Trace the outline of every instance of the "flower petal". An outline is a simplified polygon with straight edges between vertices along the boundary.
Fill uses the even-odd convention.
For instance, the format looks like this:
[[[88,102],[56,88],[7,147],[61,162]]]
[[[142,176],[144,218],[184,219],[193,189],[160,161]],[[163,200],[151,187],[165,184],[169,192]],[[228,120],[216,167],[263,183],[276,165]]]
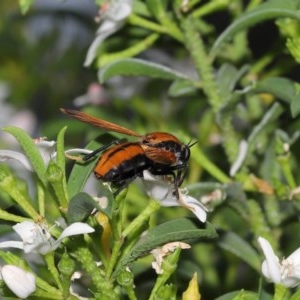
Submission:
[[[207,210],[205,206],[196,199],[188,195],[181,194],[181,199],[183,203],[186,207],[194,213],[201,222],[205,222],[207,217]]]
[[[77,222],[76,222],[72,224],[65,229],[57,240],[53,243],[52,250],[55,250],[59,245],[63,239],[70,236],[88,233],[90,233],[96,231],[92,227],[85,223]]]
[[[282,284],[283,285],[288,288],[292,288],[297,286],[298,284],[299,286],[300,280],[300,279],[295,277],[285,277],[287,278],[283,278],[281,282]]]
[[[46,166],[48,166],[49,163],[51,159],[53,159],[56,155],[56,141],[47,141],[45,137],[43,137],[34,140],[37,148],[39,151]]]
[[[109,18],[110,18],[116,22],[118,22],[126,18],[131,14],[132,8],[132,1],[130,0],[119,0],[121,1],[111,2],[108,10],[105,16]]]
[[[17,224],[13,226],[14,231],[21,237],[23,241],[26,240],[30,242],[32,242],[33,241],[32,232],[36,230],[36,226],[38,225],[32,221],[24,221],[22,222]]]
[[[88,154],[92,153],[92,150],[85,149],[81,148],[73,148],[68,150],[67,151],[66,149],[65,154]]]
[[[14,294],[20,298],[25,299],[32,293],[36,290],[36,287],[35,278],[33,274],[22,269],[14,265],[6,265],[1,268],[1,272],[2,278],[5,283]]]
[[[31,171],[33,171],[32,165],[31,164],[27,157],[22,153],[16,152],[17,151],[5,150],[0,150],[0,162],[7,161],[5,160],[12,159],[16,160],[19,162],[28,170]]]
[[[152,267],[156,272],[158,274],[162,274],[163,272],[162,266],[163,258],[171,252],[173,252],[176,248],[187,249],[191,248],[192,247],[188,244],[183,242],[176,242],[178,241],[174,242],[168,243],[161,247],[153,249],[149,252],[154,256],[155,261],[153,262],[152,263]]]
[[[299,265],[300,267],[300,248],[296,249],[292,254],[290,254],[286,260],[288,260],[288,261],[293,263],[293,265]]]
[[[160,201],[163,201],[167,199],[173,204],[167,204],[163,206],[169,206],[176,205],[177,201],[176,197],[172,196],[172,192],[170,188],[170,185],[166,183],[162,180],[159,180],[155,177],[148,171],[144,171],[143,174],[143,182],[145,186],[148,196]]]
[[[21,238],[23,242],[23,248],[25,253],[36,252],[41,254],[45,254],[51,251],[51,245],[54,240],[51,236],[46,227],[41,224],[37,224],[32,221],[24,221],[13,226],[13,228]]]
[[[0,242],[0,246],[1,250],[3,248],[11,248],[24,249],[24,243],[20,241],[6,241],[4,242]]]
[[[177,199],[176,195],[174,195],[174,186],[171,184],[165,181],[159,176],[155,176],[147,170],[143,172],[143,182],[146,188],[147,194],[155,199],[160,201],[163,206],[167,207],[172,206],[182,206],[187,208],[193,212],[201,222],[205,222],[207,215],[207,210],[205,206],[201,202],[185,193],[181,192],[185,189],[180,189],[178,190],[180,198],[181,199]]]
[[[75,222],[69,226],[64,230],[59,238],[60,239],[62,239],[71,236],[81,234],[90,233],[96,231],[92,227],[85,223],[79,222]]]
[[[96,37],[89,48],[84,64],[84,66],[89,66],[93,61],[97,55],[97,51],[102,43],[106,38],[114,33],[122,27],[126,18],[131,14],[132,8],[132,0],[120,0],[118,1],[111,1],[108,5],[107,9],[101,12],[102,16],[101,17],[102,21],[96,33]]]
[[[266,259],[263,263],[262,266],[262,272],[264,276],[274,283],[280,283],[281,281],[281,276],[279,258],[275,255],[273,250],[269,242],[265,239],[262,237],[258,237],[258,241],[263,251],[264,255]]]
[[[289,257],[283,260],[281,264],[282,266],[281,270],[282,280],[283,285],[287,287],[293,287],[297,286],[300,282],[300,248],[297,249],[297,250],[292,253]]]
[[[100,46],[104,40],[118,30],[121,26],[114,22],[115,21],[105,20],[100,26],[97,32],[97,36],[96,37],[89,48],[84,62],[84,66],[90,66],[97,54],[97,51]]]

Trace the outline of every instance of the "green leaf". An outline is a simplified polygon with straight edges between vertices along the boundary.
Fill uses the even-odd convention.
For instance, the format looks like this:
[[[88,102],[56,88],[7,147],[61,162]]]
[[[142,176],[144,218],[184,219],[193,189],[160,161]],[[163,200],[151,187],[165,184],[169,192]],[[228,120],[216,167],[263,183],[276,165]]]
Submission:
[[[145,76],[154,78],[158,78],[168,80],[183,79],[188,80],[189,78],[183,74],[176,71],[165,66],[159,64],[146,61],[140,59],[136,59],[132,58],[133,59],[122,59],[106,65],[101,69],[99,70],[98,77],[100,82],[103,83],[107,80],[112,77],[121,75],[128,76]]]
[[[277,120],[283,111],[283,108],[279,103],[275,102],[265,113],[261,120],[260,121],[256,126],[254,126],[248,138],[249,145],[253,143],[259,134],[265,129],[267,125],[276,120]]]
[[[68,186],[69,197],[71,198],[80,192],[81,192],[86,183],[87,180],[93,171],[94,167],[95,167],[96,161],[91,159],[92,160],[85,162],[87,163],[75,163],[70,174],[68,181],[67,188]],[[108,134],[104,134],[96,140],[91,141],[86,147],[87,149],[94,150],[99,148],[105,144],[112,140],[112,135]]]
[[[225,101],[232,97],[232,93],[238,82],[244,74],[248,71],[249,67],[248,65],[241,67],[243,68],[238,69],[233,65],[228,63],[224,63],[219,70],[217,74],[217,81],[220,93],[221,93],[223,98],[225,98],[224,102]]]
[[[28,11],[30,7],[34,2],[34,0],[19,0],[19,4],[20,8],[22,14],[26,14]]]
[[[47,180],[51,185],[54,191],[60,206],[61,207],[66,208],[68,205],[68,199],[66,195],[65,188],[63,183],[64,179],[64,169],[61,169],[59,165],[53,160],[51,160],[46,171],[46,176]]]
[[[101,157],[101,152],[96,158],[90,160],[85,163],[75,163],[73,167],[70,175],[68,181],[68,187],[69,197],[72,198],[77,194],[82,191],[89,177],[93,175],[93,171],[97,162],[98,157]],[[108,144],[113,140],[118,139],[113,134],[109,133],[101,134],[97,139],[92,141],[88,145],[87,143],[86,149],[95,150],[103,146],[104,145]],[[102,186],[99,179],[99,186]],[[106,186],[104,190],[107,190]]]
[[[179,80],[175,80],[171,85],[168,91],[168,95],[172,97],[179,97],[192,95],[196,93],[197,92],[197,88],[194,82],[190,80],[186,80],[178,79]]]
[[[269,294],[268,292],[263,289],[260,288],[259,291],[259,299],[262,300],[274,300],[274,299],[273,295]],[[293,299],[294,300],[300,299],[298,297],[297,299]],[[260,285],[261,283],[262,279],[261,281],[260,279]],[[293,300],[291,299],[289,299],[289,300]]]
[[[64,138],[65,132],[67,128],[66,126],[62,128],[58,134],[57,139],[57,143],[56,148],[57,152],[56,161],[58,166],[63,170],[65,169],[65,155],[64,142]]]
[[[300,112],[300,96],[297,91],[297,95],[295,95],[295,96],[291,103],[291,112],[293,118],[294,116],[294,118],[298,116]]]
[[[300,94],[296,86],[295,82],[289,79],[280,77],[271,77],[261,81],[257,83],[256,87],[254,89],[255,92],[266,92],[272,94],[285,102],[290,104],[292,117],[297,117],[300,112]]]
[[[138,1],[133,1],[133,12],[138,15],[140,16],[151,17],[150,11],[149,10],[147,6],[144,2]]]
[[[286,1],[278,0],[272,0],[274,1],[269,1],[260,5],[256,6],[256,8],[243,14],[230,25],[217,39],[214,44],[210,53],[214,56],[224,42],[232,38],[235,34],[252,26],[260,22],[271,19],[280,18],[291,18],[296,19],[300,21],[300,15],[297,10],[297,6],[296,1],[290,0],[284,0]]]
[[[165,16],[166,8],[167,1],[155,0],[146,0],[147,5],[149,10],[156,19],[159,20],[163,17]]]
[[[256,270],[259,271],[261,266],[261,262],[259,256],[256,251],[252,248],[252,246],[235,233],[231,232],[225,232],[221,234],[220,235],[220,239],[219,237],[218,245],[222,248],[232,253],[243,260]]]
[[[69,203],[67,218],[68,216],[68,222],[71,223],[83,221],[87,219],[91,214],[91,213],[95,208],[100,211],[104,212],[111,219],[112,211],[113,195],[107,190],[109,189],[102,187],[103,194],[99,197],[104,197],[107,204],[106,208],[102,208],[96,200],[86,193],[83,192],[79,193],[72,198]]]
[[[211,224],[207,222],[205,223],[206,227],[205,229],[199,229],[199,227],[192,222],[192,220],[185,218],[179,218],[159,225],[151,229],[143,236],[140,239],[126,256],[123,258],[118,267],[126,266],[137,258],[144,255],[149,253],[149,251],[170,242],[179,241],[183,242],[190,243],[194,242],[200,239],[209,239],[216,238],[217,234],[214,228]]]
[[[45,176],[46,171],[46,167],[42,157],[40,153],[33,140],[26,132],[19,128],[10,126],[12,127],[7,127],[3,128],[3,131],[7,132],[14,136],[17,140],[21,146],[27,157],[31,163],[33,168],[36,173],[38,177],[43,183],[45,185],[47,184],[46,175]]]
[[[66,178],[65,169],[65,155],[64,140],[64,136],[67,128],[65,125],[60,131],[57,137],[57,143],[56,147],[57,153],[56,160],[57,164],[61,170],[63,175],[62,181],[65,198],[68,199],[67,190]]]
[[[222,65],[218,71],[216,79],[218,84],[219,90],[222,95],[225,99],[229,97],[229,96],[233,90],[237,81],[236,78],[237,78],[238,70],[236,67],[231,64],[226,63]]]
[[[289,300],[296,300],[300,299],[300,291],[299,291],[295,293],[294,293]]]

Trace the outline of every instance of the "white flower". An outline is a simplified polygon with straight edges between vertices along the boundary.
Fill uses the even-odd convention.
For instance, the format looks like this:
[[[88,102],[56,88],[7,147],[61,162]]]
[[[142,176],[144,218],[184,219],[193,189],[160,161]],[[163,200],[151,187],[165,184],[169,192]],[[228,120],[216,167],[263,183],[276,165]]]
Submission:
[[[163,272],[162,266],[163,258],[171,252],[175,252],[173,251],[178,248],[185,249],[189,249],[190,247],[190,245],[186,243],[180,242],[173,242],[163,245],[162,247],[151,250],[150,253],[154,256],[155,260],[152,264],[153,269],[155,270],[157,274],[162,274]]]
[[[174,186],[165,180],[160,176],[154,176],[148,171],[143,171],[143,183],[145,184],[147,193],[149,196],[161,202],[162,206],[182,206],[187,208],[193,212],[201,222],[205,222],[207,215],[207,210],[204,205],[194,198],[188,195],[184,189],[178,189],[180,199],[178,199],[174,193]]]
[[[57,154],[56,149],[56,142],[54,141],[48,141],[44,139],[46,138],[37,138],[39,139],[34,139],[34,142],[41,155],[42,158],[45,164],[45,166],[48,166],[49,162],[56,157]],[[20,152],[9,150],[0,150],[0,162],[3,162],[8,160],[11,159],[15,160],[19,162],[28,170],[32,172],[33,170],[31,163],[25,154],[24,154]],[[83,154],[88,154],[92,152],[91,150],[78,148],[73,148],[75,149],[70,149],[65,151],[66,156],[70,153]],[[80,159],[77,157],[73,157],[69,155],[69,157],[73,158],[74,159]]]
[[[0,248],[18,248],[24,250],[25,254],[30,252],[43,254],[43,255],[58,248],[63,239],[70,236],[88,233],[94,232],[94,229],[88,225],[84,223],[78,222],[72,224],[65,229],[57,240],[53,239],[46,225],[44,224],[38,224],[31,221],[23,221],[23,222],[16,224],[13,228],[20,237],[21,237],[22,241],[8,241],[0,243]]]
[[[266,259],[262,264],[262,272],[265,277],[270,281],[277,284],[281,284],[288,288],[297,286],[300,282],[300,248],[293,252],[290,256],[285,259],[280,260],[275,254],[270,244],[267,240],[262,237],[258,237],[258,241],[263,251],[264,255]]]
[[[132,0],[113,0],[108,3],[104,3],[100,11],[100,17],[101,23],[96,33],[97,36],[89,48],[84,64],[84,66],[89,66],[93,61],[96,56],[98,48],[101,44],[106,38],[114,33],[122,27],[126,18],[131,14],[132,8]]]
[[[49,164],[50,160],[54,158],[56,155],[55,149],[56,143],[55,141],[46,141],[44,138],[34,139],[34,141],[44,161],[46,166]],[[32,165],[31,164],[27,157],[22,153],[16,151],[6,150],[0,150],[0,162],[7,161],[5,160],[12,159],[16,160],[19,162],[29,171],[33,171]]]
[[[32,273],[26,271],[14,265],[6,265],[1,268],[0,272],[2,280],[3,280],[8,287],[16,296],[20,298],[25,299],[32,293],[36,290],[36,286],[35,277]]]

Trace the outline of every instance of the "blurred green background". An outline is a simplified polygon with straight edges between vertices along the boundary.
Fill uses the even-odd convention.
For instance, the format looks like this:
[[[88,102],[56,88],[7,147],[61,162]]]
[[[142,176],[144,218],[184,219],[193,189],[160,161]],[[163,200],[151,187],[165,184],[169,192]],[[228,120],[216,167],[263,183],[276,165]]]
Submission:
[[[94,20],[98,13],[98,9],[93,0],[61,1],[37,1],[25,16],[20,13],[17,1],[0,0],[0,126],[16,125],[26,130],[33,137],[45,136],[50,140],[55,138],[60,128],[67,124],[66,142],[68,146],[83,146],[102,132],[97,129],[68,118],[60,113],[59,107],[76,107],[141,133],[153,131],[165,131],[177,134],[185,143],[194,138],[213,162],[227,174],[230,166],[221,143],[222,136],[215,122],[216,118],[202,90],[181,97],[171,98],[167,93],[170,82],[155,79],[115,77],[103,85],[98,84],[97,68],[83,66],[87,50],[94,38],[98,25]],[[253,67],[248,74],[255,76],[255,80],[273,75],[284,76],[299,82],[299,66],[285,48],[285,38],[283,32],[284,24],[279,28],[273,20],[263,22],[235,36],[233,43],[222,52],[215,61],[216,73],[224,62],[229,62],[238,69],[246,65]],[[184,278],[178,289],[185,289],[191,274],[187,271],[196,270],[200,275],[199,281],[204,280],[203,295],[210,299],[229,291],[239,289],[257,290],[259,279],[257,272],[230,251],[226,251],[216,243],[206,244],[202,243],[195,246],[192,253],[183,251],[179,279]],[[292,119],[288,105],[283,103],[284,112],[267,126],[259,139],[259,146],[247,157],[247,175],[252,172],[268,180],[275,174],[269,172],[275,163],[275,130],[282,129],[291,135],[299,128],[299,119]],[[194,76],[195,68],[182,44],[164,34],[150,49],[139,56],[144,59],[160,63]],[[243,102],[244,106],[228,107],[234,112],[233,123],[238,137],[245,138],[262,119],[275,99],[269,95],[246,95]],[[239,234],[242,238],[252,243],[254,234],[242,214],[232,209],[232,202],[216,208],[208,217],[216,227]],[[198,25],[209,48],[220,34],[242,10],[243,5],[250,1],[236,1],[238,9],[226,8],[204,17],[205,23]],[[114,52],[135,43],[145,36],[146,30],[128,25],[108,39],[100,50],[104,53]],[[247,192],[249,203],[254,197],[268,214],[268,206],[273,206],[278,214],[267,215],[267,221],[276,233],[284,217],[279,215],[284,204],[273,197]],[[283,243],[285,253],[289,253],[300,244],[293,239],[293,233],[298,234],[298,227],[289,221],[295,221],[294,207],[289,206],[282,241],[287,240],[291,243]],[[216,181],[196,163],[191,163],[190,172],[187,179],[189,183]],[[145,267],[137,271],[136,283],[142,292],[143,285],[150,289],[150,278],[154,273]],[[176,208],[166,208],[156,216],[159,221],[188,213]],[[6,148],[10,147],[10,141],[0,132],[0,145]],[[298,161],[297,142],[292,149],[295,170]],[[133,191],[131,199],[138,202],[140,191]],[[236,86],[241,89],[248,84],[242,81]],[[134,206],[135,214],[140,207]],[[299,174],[295,173],[295,178],[299,180]],[[277,179],[282,178],[279,170]],[[250,222],[254,229],[256,224]],[[287,193],[284,189],[284,198]]]

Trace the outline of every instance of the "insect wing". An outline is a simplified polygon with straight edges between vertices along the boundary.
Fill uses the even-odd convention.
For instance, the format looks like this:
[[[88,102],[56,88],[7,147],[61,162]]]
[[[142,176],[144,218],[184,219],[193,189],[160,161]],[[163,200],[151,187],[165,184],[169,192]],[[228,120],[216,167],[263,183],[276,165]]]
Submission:
[[[69,109],[65,109],[61,108],[61,111],[65,114],[70,116],[78,120],[83,122],[88,123],[97,127],[99,127],[109,131],[112,131],[132,136],[141,137],[141,135],[137,134],[137,133],[119,125],[94,117],[83,112]]]
[[[148,158],[154,162],[167,165],[171,165],[176,162],[176,157],[174,153],[163,149],[142,145],[142,147],[147,158]]]

